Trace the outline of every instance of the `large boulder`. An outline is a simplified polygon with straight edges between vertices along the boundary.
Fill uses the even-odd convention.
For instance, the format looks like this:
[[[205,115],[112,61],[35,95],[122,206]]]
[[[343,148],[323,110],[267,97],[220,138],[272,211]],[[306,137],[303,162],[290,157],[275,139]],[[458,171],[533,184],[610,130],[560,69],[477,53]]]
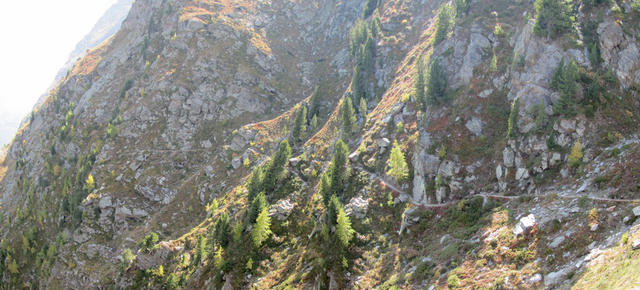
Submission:
[[[345,207],[345,211],[348,216],[351,216],[358,219],[361,219],[365,217],[368,209],[369,204],[368,200],[365,199],[361,197],[355,197],[350,200],[350,201]]]
[[[281,221],[283,221],[287,219],[290,215],[294,208],[294,205],[287,199],[283,200],[280,200],[275,204],[270,207],[269,211],[269,215]]]
[[[522,218],[520,220],[516,225],[513,230],[513,234],[516,236],[520,236],[528,233],[532,231],[537,224],[535,216],[533,214],[529,214],[529,215]]]

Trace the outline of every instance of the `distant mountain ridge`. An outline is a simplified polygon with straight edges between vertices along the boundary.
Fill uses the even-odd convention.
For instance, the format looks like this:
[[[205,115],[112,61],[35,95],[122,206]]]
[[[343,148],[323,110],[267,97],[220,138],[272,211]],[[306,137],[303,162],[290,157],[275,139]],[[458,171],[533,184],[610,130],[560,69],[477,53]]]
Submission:
[[[54,88],[65,76],[70,68],[79,60],[86,55],[87,51],[97,46],[115,34],[119,30],[122,23],[126,17],[134,1],[135,0],[119,0],[109,8],[95,24],[90,32],[81,40],[77,43],[74,50],[69,55],[68,59],[58,72],[52,84],[38,101],[36,106],[40,104],[44,101],[50,90]]]

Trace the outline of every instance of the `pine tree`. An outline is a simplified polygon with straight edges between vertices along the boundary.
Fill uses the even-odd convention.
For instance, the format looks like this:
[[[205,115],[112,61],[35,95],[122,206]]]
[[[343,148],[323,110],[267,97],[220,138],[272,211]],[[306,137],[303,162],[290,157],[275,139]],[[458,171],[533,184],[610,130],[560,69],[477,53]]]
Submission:
[[[215,268],[217,269],[221,269],[223,264],[224,264],[224,259],[223,257],[224,251],[223,247],[219,246],[215,252],[214,258],[213,259]]]
[[[579,140],[572,146],[570,154],[568,157],[568,162],[571,167],[578,167],[582,161],[583,157],[583,154],[581,142]]]
[[[572,9],[570,3],[564,0],[536,0],[534,4],[536,12],[536,20],[534,26],[534,32],[541,37],[555,38],[571,30],[573,22],[573,16],[570,14]]]
[[[465,15],[469,9],[469,0],[455,0],[456,16],[458,18],[459,18]]]
[[[436,45],[446,39],[448,35],[452,25],[453,14],[452,7],[447,4],[443,4],[440,8],[438,13],[436,27],[436,31],[434,39],[434,44]]]
[[[197,265],[202,261],[202,259],[208,255],[207,253],[205,239],[203,235],[199,235],[196,244],[196,246],[194,258],[194,264]]]
[[[229,244],[231,236],[232,236],[231,231],[232,231],[230,223],[229,216],[225,211],[218,219],[215,223],[213,227],[213,232],[211,237],[210,235],[210,240],[209,244],[212,245],[215,243],[212,241],[217,241],[221,246],[225,247]]]
[[[554,114],[563,115],[569,117],[573,117],[577,113],[575,97],[578,87],[579,72],[577,62],[572,61],[565,65],[564,58],[559,64],[552,78],[551,87],[559,92],[560,98],[553,104]]]
[[[312,119],[310,125],[313,130],[316,130],[318,125],[317,115],[314,114]]]
[[[266,198],[264,192],[261,192],[256,196],[251,204],[251,205],[248,212],[249,219],[249,223],[254,223],[256,220],[259,214],[266,208],[267,204]]]
[[[351,98],[349,97],[344,97],[342,104],[342,115],[343,131],[346,136],[350,136],[356,128],[356,121],[355,114]]]
[[[315,116],[320,113],[321,101],[321,91],[319,87],[315,87],[315,88],[311,96],[310,103],[310,107],[308,110],[308,116]]]
[[[348,247],[350,242],[354,235],[354,231],[351,225],[351,221],[342,208],[339,208],[337,215],[337,219],[336,232],[338,238],[341,244],[344,248]]]
[[[257,194],[263,190],[263,169],[260,167],[256,167],[253,171],[252,175],[247,186],[248,193],[247,202],[250,204],[253,200]]]
[[[338,140],[335,146],[335,152],[329,169],[331,181],[330,184],[331,194],[341,195],[344,190],[346,186],[346,182],[348,178],[348,170],[347,166],[349,150],[346,144],[342,140]]]
[[[363,84],[363,79],[362,64],[358,63],[354,66],[354,73],[353,75],[351,87],[352,95],[355,99],[359,99],[365,97],[367,97],[366,96]]]
[[[366,22],[362,18],[358,18],[350,30],[349,37],[349,45],[350,52],[352,57],[357,57],[360,52],[361,45],[366,41],[368,34],[368,30]]]
[[[270,236],[271,232],[270,228],[271,222],[268,211],[266,208],[261,211],[256,220],[256,222],[253,227],[251,233],[253,244],[255,248],[259,248],[268,237]]]
[[[327,222],[329,226],[332,226],[337,224],[337,216],[339,212],[342,208],[343,207],[337,196],[333,194],[330,199],[329,204],[326,210],[326,214]]]
[[[519,107],[520,109],[519,100],[519,95],[513,102],[511,108],[509,117],[508,122],[508,127],[507,136],[508,138],[512,138],[516,137],[518,133],[518,129],[517,124],[519,116]]]
[[[367,103],[365,99],[366,98],[360,98],[359,108],[359,112],[363,118],[363,119],[367,119],[366,118],[368,112]]]
[[[363,49],[362,56],[362,63],[364,67],[366,70],[370,70],[372,67],[374,63],[373,64],[373,59],[375,56],[375,42],[373,38],[369,35],[362,49]]]
[[[424,61],[422,55],[418,60],[417,65],[416,63],[417,71],[416,80],[414,86],[415,100],[421,105],[423,110],[426,110],[426,104],[427,106],[425,90],[424,69]]]
[[[447,84],[447,78],[445,70],[440,63],[439,59],[434,59],[430,65],[429,74],[429,80],[427,88],[427,94],[429,103],[438,105],[446,102],[447,98],[446,94]]]
[[[389,159],[387,162],[389,169],[387,172],[387,174],[395,178],[399,182],[403,182],[408,178],[409,170],[408,166],[405,160],[405,157],[396,139],[394,142]]]
[[[328,206],[330,201],[331,195],[331,189],[329,175],[330,174],[326,173],[322,175],[320,189],[323,199],[323,203],[327,208]]]
[[[268,164],[267,169],[264,175],[262,186],[267,194],[273,193],[280,181],[284,172],[284,167],[287,163],[291,155],[291,148],[287,140],[283,140],[280,144],[276,153],[272,157],[272,158]]]
[[[299,142],[303,140],[305,138],[307,126],[307,109],[306,105],[302,105],[300,109],[297,111],[293,129],[292,135],[294,142]]]
[[[370,27],[371,34],[374,38],[378,36],[378,35],[381,31],[381,23],[380,16],[378,10],[376,10],[373,15],[371,22]]]

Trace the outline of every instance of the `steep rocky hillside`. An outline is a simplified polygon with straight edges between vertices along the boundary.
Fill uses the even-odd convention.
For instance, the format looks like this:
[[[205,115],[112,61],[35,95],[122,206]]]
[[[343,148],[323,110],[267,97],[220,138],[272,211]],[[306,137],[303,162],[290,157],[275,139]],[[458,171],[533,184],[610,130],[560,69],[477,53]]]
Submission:
[[[638,280],[640,193],[640,141],[636,124],[640,115],[640,3],[636,1],[479,1],[330,0],[298,1],[137,0],[118,33],[82,58],[39,106],[0,159],[1,228],[0,273],[3,288],[116,288],[189,289],[298,288],[331,289],[354,288],[631,288]]]

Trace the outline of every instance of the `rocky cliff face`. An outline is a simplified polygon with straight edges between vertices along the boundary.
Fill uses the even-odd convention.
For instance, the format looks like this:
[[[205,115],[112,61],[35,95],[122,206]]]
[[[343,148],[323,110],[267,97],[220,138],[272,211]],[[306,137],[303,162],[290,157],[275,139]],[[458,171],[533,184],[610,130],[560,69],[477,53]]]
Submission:
[[[638,196],[634,171],[638,155],[635,123],[640,112],[637,11],[610,12],[618,5],[611,3],[588,9],[576,4],[574,28],[562,37],[553,39],[536,36],[533,4],[502,1],[472,2],[467,10],[459,8],[442,40],[435,41],[443,10],[451,4],[429,1],[137,1],[115,36],[83,57],[36,111],[0,160],[2,281],[10,287],[77,288],[100,286],[166,288],[240,287],[365,288],[405,285],[412,287],[549,287],[588,279],[592,260],[606,250],[615,251],[616,238],[626,231],[639,238],[631,201]],[[339,137],[347,142],[349,171],[338,201],[356,231],[350,245],[335,251],[325,241],[340,229],[326,225],[321,176],[328,169]],[[255,204],[247,197],[253,168],[274,163],[268,158],[285,138],[293,143],[293,155],[285,167],[283,180],[265,194],[272,231],[266,244],[250,247],[256,226],[248,216]],[[429,78],[436,73],[431,64],[440,63],[446,84],[446,101],[425,103],[418,99],[415,83],[422,60]],[[579,70],[572,99],[577,109],[571,115],[559,111],[568,99],[556,83],[558,68],[573,61]],[[390,177],[387,164],[392,146],[399,146],[409,164],[406,179]],[[372,58],[366,62],[366,44],[359,53],[352,49],[359,21],[371,38]],[[344,132],[346,97],[356,100],[355,134]],[[302,106],[317,117],[315,126],[308,115],[303,138],[291,132]],[[217,232],[227,215],[227,245],[221,246]],[[151,232],[159,233],[160,242],[139,243]],[[573,235],[581,237],[570,245],[563,240]],[[362,92],[366,104],[355,98]]]

